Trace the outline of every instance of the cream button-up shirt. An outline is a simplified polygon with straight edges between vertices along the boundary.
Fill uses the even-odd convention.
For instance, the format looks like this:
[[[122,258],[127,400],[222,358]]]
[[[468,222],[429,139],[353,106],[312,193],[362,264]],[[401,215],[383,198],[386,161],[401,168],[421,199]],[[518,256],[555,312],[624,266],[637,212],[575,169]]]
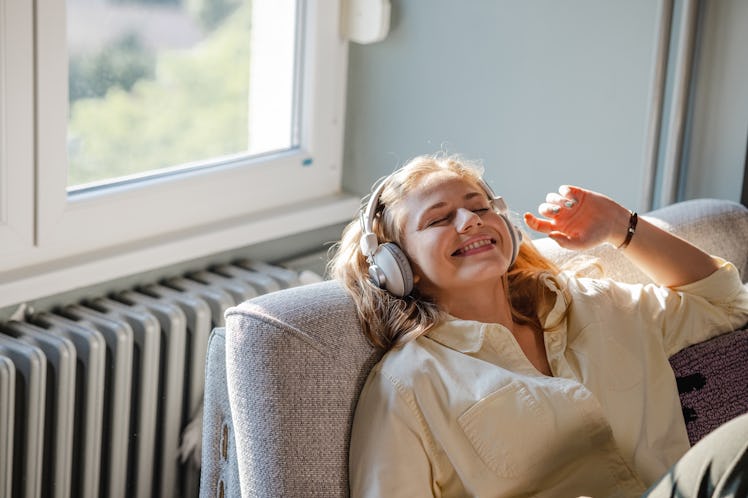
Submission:
[[[638,497],[690,448],[675,381],[668,357],[686,346],[740,326],[748,320],[748,293],[733,265],[722,261],[721,268],[704,280],[674,289],[617,283],[609,280],[577,279],[565,274],[558,279],[570,298],[568,315],[560,327],[543,334],[552,377],[542,375],[533,367],[508,329],[502,326],[452,318],[436,326],[428,334],[386,354],[371,371],[360,396],[354,420],[350,450],[350,484],[352,497],[474,496],[479,497]],[[551,280],[546,284],[558,294],[546,323],[556,323],[568,304]]]

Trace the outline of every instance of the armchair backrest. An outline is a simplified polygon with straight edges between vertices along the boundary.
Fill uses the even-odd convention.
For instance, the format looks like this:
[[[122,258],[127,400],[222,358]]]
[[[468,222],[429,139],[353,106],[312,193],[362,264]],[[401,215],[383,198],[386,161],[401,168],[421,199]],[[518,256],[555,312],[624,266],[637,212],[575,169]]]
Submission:
[[[370,369],[382,356],[364,340],[352,301],[337,282],[327,281],[260,296],[228,310],[226,314],[225,347],[226,390],[231,412],[226,415],[209,410],[208,406],[224,404],[210,402],[206,390],[204,426],[227,427],[228,437],[218,433],[218,440],[227,440],[215,447],[215,435],[207,445],[204,437],[203,455],[211,451],[208,460],[215,460],[215,451],[228,458],[216,468],[203,467],[202,496],[217,496],[214,491],[221,488],[220,479],[224,479],[225,496],[239,496],[238,489],[232,487],[234,473],[240,476],[242,496],[305,496],[348,497],[347,456],[350,427],[358,393]],[[221,360],[209,357],[209,377],[213,360]],[[223,336],[225,332],[217,330],[213,335]]]
[[[370,369],[382,357],[363,338],[352,301],[337,282],[327,281],[260,296],[226,311],[226,328],[213,331],[209,348],[205,400],[201,497],[290,496],[348,497],[348,447],[351,423],[359,391]],[[737,265],[745,281],[748,265],[748,210],[739,204],[723,201],[701,200],[681,203],[651,213],[660,223],[712,253],[722,255]],[[599,258],[608,275],[626,281],[648,281],[623,256],[611,248],[599,248],[591,253]],[[572,256],[546,239],[538,242],[541,251],[559,263]]]

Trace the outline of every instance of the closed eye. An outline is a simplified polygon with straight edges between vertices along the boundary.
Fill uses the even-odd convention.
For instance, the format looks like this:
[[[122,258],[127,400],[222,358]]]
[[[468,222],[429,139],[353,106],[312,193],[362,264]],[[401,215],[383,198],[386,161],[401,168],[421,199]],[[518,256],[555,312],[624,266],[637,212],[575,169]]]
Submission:
[[[454,212],[450,212],[445,215],[438,218],[436,218],[425,223],[424,228],[442,225],[449,222],[452,218],[454,216]],[[470,210],[481,217],[490,211],[491,211],[491,207],[483,207],[479,208]]]
[[[450,219],[451,215],[447,216],[445,216],[432,220],[428,221],[425,225],[425,227],[437,226],[446,222]]]

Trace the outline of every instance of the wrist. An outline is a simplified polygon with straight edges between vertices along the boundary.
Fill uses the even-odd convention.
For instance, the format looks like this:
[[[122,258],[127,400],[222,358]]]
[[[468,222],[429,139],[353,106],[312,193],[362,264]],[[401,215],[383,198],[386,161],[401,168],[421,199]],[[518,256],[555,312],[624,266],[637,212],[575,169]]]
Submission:
[[[637,227],[638,223],[638,214],[633,211],[629,211],[629,217],[624,239],[622,243],[616,247],[620,250],[626,249],[632,240],[636,232]]]
[[[632,217],[635,213],[621,206],[617,206],[619,207],[611,218],[609,231],[609,235],[607,239],[607,243],[618,249],[624,249],[631,241],[633,234],[629,232],[632,222]]]

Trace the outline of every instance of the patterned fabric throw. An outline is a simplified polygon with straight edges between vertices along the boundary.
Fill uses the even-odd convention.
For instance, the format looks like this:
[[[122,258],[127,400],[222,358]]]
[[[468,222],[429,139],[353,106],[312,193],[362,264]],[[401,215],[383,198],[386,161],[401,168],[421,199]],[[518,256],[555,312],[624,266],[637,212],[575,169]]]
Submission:
[[[708,341],[688,347],[672,356],[670,362],[676,376],[682,408],[691,445],[725,422],[748,411],[748,323],[743,329],[718,336]]]

